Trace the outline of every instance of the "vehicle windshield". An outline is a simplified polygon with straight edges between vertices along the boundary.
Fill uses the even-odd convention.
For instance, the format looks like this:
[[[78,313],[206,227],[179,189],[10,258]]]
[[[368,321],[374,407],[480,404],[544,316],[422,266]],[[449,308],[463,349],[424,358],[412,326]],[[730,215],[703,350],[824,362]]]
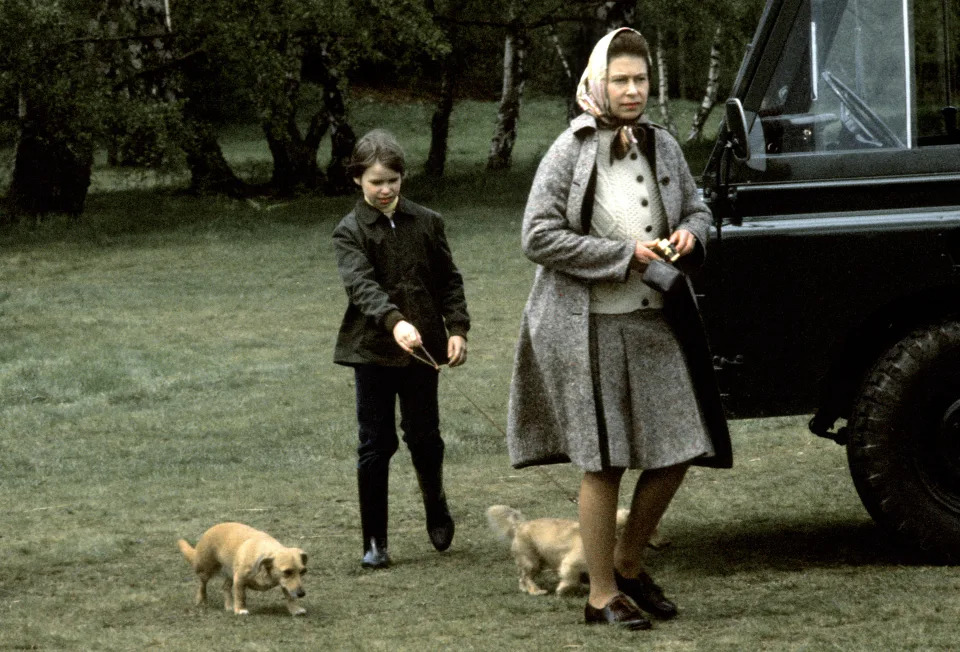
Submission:
[[[751,146],[760,158],[780,155],[870,149],[911,147],[911,67],[907,37],[908,0],[804,0],[782,49],[751,130]]]

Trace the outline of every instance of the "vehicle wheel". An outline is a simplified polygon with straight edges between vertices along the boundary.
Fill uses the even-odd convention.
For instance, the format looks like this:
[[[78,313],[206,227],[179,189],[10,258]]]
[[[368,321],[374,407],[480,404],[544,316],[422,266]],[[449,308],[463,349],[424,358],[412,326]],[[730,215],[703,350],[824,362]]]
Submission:
[[[960,563],[960,322],[948,321],[916,330],[889,350],[868,373],[854,409],[847,449],[848,461],[855,486],[867,510],[876,521],[902,542],[937,561]]]

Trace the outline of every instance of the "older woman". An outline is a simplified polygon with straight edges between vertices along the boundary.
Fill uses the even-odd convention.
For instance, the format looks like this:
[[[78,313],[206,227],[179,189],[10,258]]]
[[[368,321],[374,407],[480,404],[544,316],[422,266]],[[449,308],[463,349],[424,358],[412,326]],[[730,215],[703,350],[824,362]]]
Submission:
[[[584,617],[587,623],[614,623],[633,630],[652,627],[644,612],[661,619],[674,617],[678,610],[644,570],[642,552],[691,464],[730,466],[729,438],[691,288],[665,295],[644,282],[643,273],[652,262],[663,260],[655,245],[662,238],[668,239],[684,263],[703,261],[710,220],[676,140],[643,116],[649,91],[650,50],[640,33],[623,27],[598,41],[579,85],[577,99],[584,111],[554,143],[540,164],[527,201],[522,230],[523,251],[538,266],[521,325],[510,395],[508,446],[514,467],[570,461],[583,471],[578,513],[591,586]],[[630,517],[622,537],[615,540],[615,519],[621,479],[625,469],[643,469],[633,493]]]

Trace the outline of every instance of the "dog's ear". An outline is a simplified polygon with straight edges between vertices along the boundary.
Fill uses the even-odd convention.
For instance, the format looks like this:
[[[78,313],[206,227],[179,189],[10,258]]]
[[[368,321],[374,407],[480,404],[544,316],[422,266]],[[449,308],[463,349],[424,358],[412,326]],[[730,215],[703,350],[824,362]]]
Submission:
[[[265,570],[269,574],[271,573],[273,565],[274,559],[272,555],[264,554],[257,558],[253,570],[254,574],[259,573],[261,569]]]
[[[302,565],[305,567],[307,564],[308,559],[308,555],[301,549],[297,549],[300,555]]]

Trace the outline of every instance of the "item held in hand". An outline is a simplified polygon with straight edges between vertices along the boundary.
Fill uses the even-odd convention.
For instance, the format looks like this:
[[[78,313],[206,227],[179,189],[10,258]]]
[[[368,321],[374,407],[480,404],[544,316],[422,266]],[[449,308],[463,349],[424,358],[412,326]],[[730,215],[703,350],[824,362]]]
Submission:
[[[665,260],[672,263],[679,259],[680,255],[678,251],[670,241],[666,239],[660,239],[652,248],[652,250]]]
[[[685,287],[684,274],[675,267],[663,260],[652,260],[647,266],[642,275],[642,281],[649,286],[658,291],[665,294],[672,293]]]

